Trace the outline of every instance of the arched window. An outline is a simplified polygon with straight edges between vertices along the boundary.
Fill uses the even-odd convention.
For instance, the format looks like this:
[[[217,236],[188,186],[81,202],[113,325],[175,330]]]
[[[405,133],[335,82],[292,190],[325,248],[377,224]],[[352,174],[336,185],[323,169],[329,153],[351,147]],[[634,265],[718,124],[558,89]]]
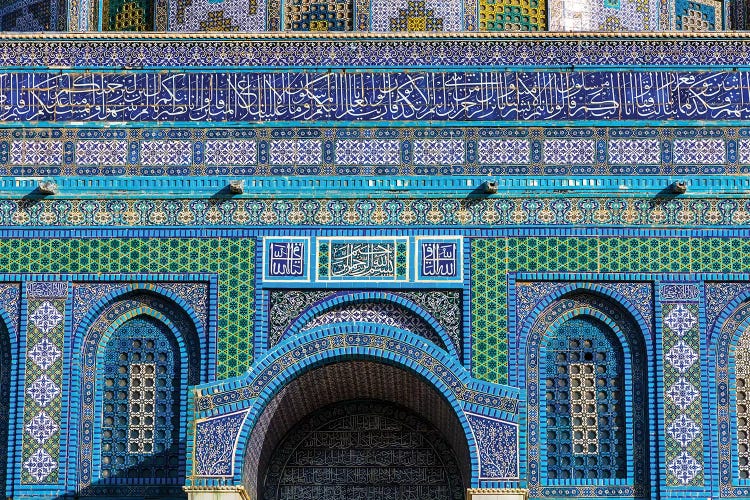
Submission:
[[[286,0],[285,5],[285,31],[292,31],[314,32],[321,31],[353,31],[353,0]]]
[[[734,351],[734,383],[736,390],[736,400],[735,404],[736,418],[735,422],[737,443],[737,470],[740,479],[750,479],[750,332],[746,329],[739,339]]]
[[[180,461],[180,410],[185,381],[179,347],[171,331],[161,322],[143,314],[127,321],[115,331],[100,351],[100,375],[97,379],[102,400],[100,428],[101,432],[101,451],[100,462],[101,478],[106,481],[120,482],[141,478],[159,481],[163,479],[179,479],[183,473]]]
[[[544,369],[540,371],[545,413],[540,420],[546,423],[546,472],[548,480],[601,480],[626,478],[627,470],[625,412],[625,366],[622,346],[612,329],[597,319],[585,315],[566,320],[556,331],[550,333],[545,340]]]

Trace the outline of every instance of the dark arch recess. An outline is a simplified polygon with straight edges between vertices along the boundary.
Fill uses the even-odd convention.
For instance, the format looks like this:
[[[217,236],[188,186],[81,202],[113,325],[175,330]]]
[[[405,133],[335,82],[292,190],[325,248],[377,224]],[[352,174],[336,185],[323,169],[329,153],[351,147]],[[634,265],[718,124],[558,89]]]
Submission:
[[[243,475],[245,486],[253,498],[261,498],[262,483],[275,451],[282,445],[285,438],[298,424],[314,419],[318,413],[344,402],[363,401],[384,407],[396,407],[432,428],[454,455],[463,488],[470,487],[472,464],[464,430],[452,407],[438,392],[417,376],[395,366],[371,361],[345,361],[313,369],[300,376],[289,384],[266,406],[251,434],[245,457]]]

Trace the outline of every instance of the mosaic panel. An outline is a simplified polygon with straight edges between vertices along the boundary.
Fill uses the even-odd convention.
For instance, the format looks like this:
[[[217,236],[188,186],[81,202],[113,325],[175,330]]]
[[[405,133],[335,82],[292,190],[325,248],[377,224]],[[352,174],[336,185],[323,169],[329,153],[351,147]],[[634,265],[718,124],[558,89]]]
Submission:
[[[169,11],[169,31],[191,32],[223,30],[228,31],[261,32],[266,30],[266,0],[222,0],[218,1],[206,0],[171,0]]]
[[[479,0],[479,31],[543,31],[547,28],[546,7],[545,0],[506,1],[502,0]]]
[[[3,3],[0,7],[0,30],[10,32],[33,32],[65,30],[65,2],[58,0],[12,0]]]
[[[104,31],[133,31],[140,32],[153,30],[155,25],[154,21],[155,7],[153,0],[103,0],[103,18],[102,27]]]
[[[700,336],[698,318],[698,304],[694,302],[664,303],[662,311],[663,321],[664,379],[665,395],[664,402],[665,422],[665,449],[667,468],[667,476],[666,481],[669,486],[694,486],[703,484],[703,470],[702,405],[700,391],[701,384],[700,351]]]
[[[412,128],[340,129],[305,127],[285,130],[282,139],[274,129],[144,129],[127,131],[123,129],[96,130],[38,129],[10,130],[0,129],[0,175],[174,176],[229,175],[378,175],[527,175],[599,175],[748,174],[750,168],[750,128],[678,128],[580,127],[553,131],[539,127],[515,128],[466,127],[441,129],[442,134],[451,138],[422,138],[423,130]],[[565,140],[556,135],[568,135]]]
[[[477,444],[479,452],[479,475],[481,480],[504,480],[517,478],[519,474],[518,467],[518,458],[516,454],[518,447],[518,427],[512,424],[484,416],[467,412],[466,416]]]
[[[29,347],[25,368],[26,380],[24,406],[24,424],[21,484],[43,484],[56,485],[59,477],[58,466],[60,459],[60,430],[63,365],[63,352],[67,291],[67,284],[62,284],[66,286],[50,290],[45,287],[36,287],[32,286],[27,289],[27,340]]]
[[[218,274],[217,377],[222,378],[241,375],[252,362],[252,343],[245,333],[252,330],[254,318],[253,296],[255,240],[242,238],[238,239],[141,239],[125,238],[80,240],[76,239],[9,239],[0,240],[0,273],[150,273],[155,271],[181,273],[205,272]]]
[[[286,332],[305,310],[322,301],[331,299],[339,295],[347,295],[348,292],[336,292],[320,290],[271,290],[269,298],[269,345],[276,345]],[[431,315],[443,329],[451,340],[456,352],[462,352],[462,305],[461,292],[456,290],[405,291],[400,290],[388,292],[413,302]],[[443,342],[439,340],[438,345]]]
[[[750,268],[750,241],[741,239],[705,238],[682,239],[674,238],[600,238],[517,238],[473,239],[471,243],[472,259],[472,330],[473,338],[472,363],[474,376],[494,383],[507,383],[507,274],[510,270],[518,272],[672,272],[677,269],[687,272],[732,272]],[[650,287],[638,292],[639,285],[633,285],[633,296],[632,302],[653,303],[645,295],[651,295]],[[644,309],[639,308],[645,320],[653,316]],[[713,310],[721,311],[719,306],[712,306]]]
[[[673,29],[680,31],[713,31],[725,29],[723,25],[723,6],[722,2],[713,0],[675,0],[674,24]]]
[[[216,477],[232,475],[234,456],[234,449],[238,434],[247,414],[246,411],[226,415],[216,418],[203,420],[196,422],[195,441],[195,474],[199,476]]]
[[[352,19],[353,15],[353,6],[351,0],[285,0],[285,7],[286,14],[285,31],[319,32],[324,31],[352,31],[353,27]]]
[[[402,0],[394,1],[374,0],[372,6],[371,31],[461,31],[463,26],[462,15],[462,0],[437,1],[433,0]]]
[[[560,120],[567,121],[618,120],[725,120],[750,118],[750,73],[729,71],[645,70],[636,72],[623,70],[579,71],[458,71],[430,72],[416,69],[412,71],[376,72],[371,71],[289,72],[164,72],[149,71],[133,74],[96,71],[55,73],[10,71],[0,75],[0,98],[7,103],[0,111],[1,122],[179,122],[217,122],[311,121],[358,122],[364,120],[423,121],[495,121],[516,122]],[[708,95],[707,89],[723,89]]]

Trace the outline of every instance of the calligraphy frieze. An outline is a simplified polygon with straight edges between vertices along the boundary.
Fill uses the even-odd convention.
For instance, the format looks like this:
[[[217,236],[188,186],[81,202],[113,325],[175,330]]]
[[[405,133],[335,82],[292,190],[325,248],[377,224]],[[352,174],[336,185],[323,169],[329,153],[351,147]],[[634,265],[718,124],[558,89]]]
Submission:
[[[83,73],[7,72],[0,75],[0,122],[59,122],[72,121],[95,122],[216,122],[305,121],[318,120],[352,122],[367,120],[501,121],[570,120],[721,120],[750,118],[750,73],[742,71],[667,71],[659,71],[433,72],[429,71],[363,72],[214,72],[210,73],[148,72],[131,73],[91,72]]]
[[[282,281],[310,281],[310,239],[303,237],[288,237],[284,238],[266,237],[264,241],[263,268],[263,278],[265,282]]]
[[[464,275],[464,261],[463,240],[462,236],[421,236],[409,237],[396,236],[392,237],[265,237],[263,248],[263,280],[266,286],[285,283],[379,282],[438,282],[452,286],[462,284]]]
[[[414,267],[419,281],[459,281],[463,278],[462,265],[463,261],[461,257],[462,247],[462,239],[458,237],[434,239],[436,238],[417,237],[416,242],[415,262]]]
[[[409,277],[408,266],[409,243],[408,238],[321,238],[317,239],[318,271],[318,279],[322,281],[407,281]]]

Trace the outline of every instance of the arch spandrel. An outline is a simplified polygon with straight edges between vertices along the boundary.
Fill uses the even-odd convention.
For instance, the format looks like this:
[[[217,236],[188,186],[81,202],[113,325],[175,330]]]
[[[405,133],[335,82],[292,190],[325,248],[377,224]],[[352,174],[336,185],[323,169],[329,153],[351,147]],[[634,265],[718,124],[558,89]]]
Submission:
[[[413,334],[397,329],[365,324],[319,327],[280,344],[259,361],[247,375],[225,382],[198,387],[195,394],[193,419],[196,423],[196,434],[191,458],[193,469],[188,481],[188,489],[220,485],[240,487],[245,481],[243,467],[248,450],[259,453],[260,441],[251,437],[257,425],[268,425],[263,416],[275,399],[287,386],[312,369],[358,360],[395,367],[419,380],[442,398],[460,424],[471,458],[470,486],[513,481],[519,477],[518,442],[519,407],[522,403],[520,391],[507,386],[495,386],[473,380],[466,369],[443,351],[423,342]],[[503,436],[505,447],[497,448],[498,436]]]

